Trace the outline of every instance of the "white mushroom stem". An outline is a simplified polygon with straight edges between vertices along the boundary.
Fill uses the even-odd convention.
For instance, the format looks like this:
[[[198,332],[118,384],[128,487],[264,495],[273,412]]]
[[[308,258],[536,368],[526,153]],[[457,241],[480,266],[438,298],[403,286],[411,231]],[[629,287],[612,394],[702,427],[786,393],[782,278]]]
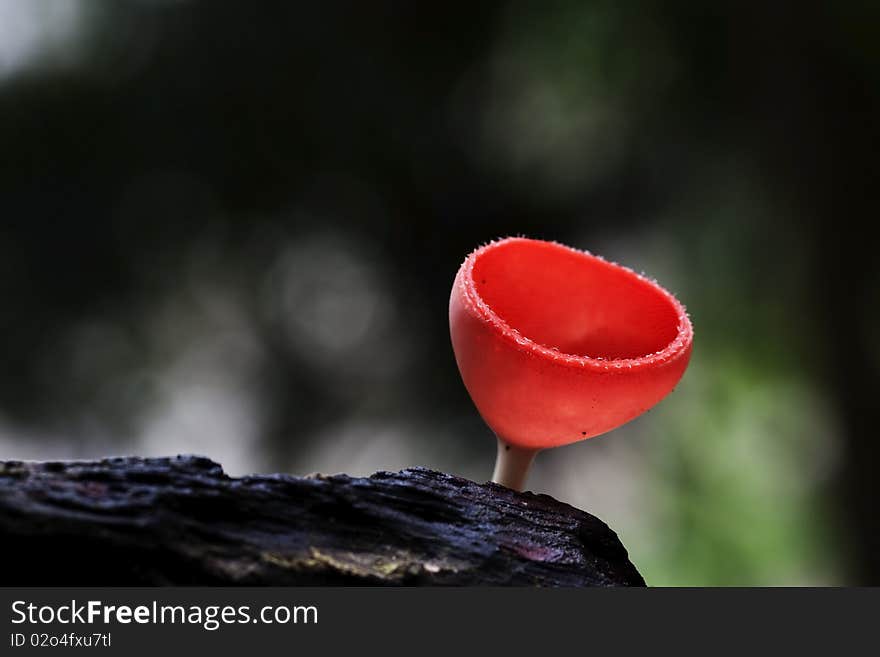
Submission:
[[[520,447],[506,442],[499,437],[497,443],[497,454],[495,468],[492,478],[493,482],[517,491],[523,490],[532,461],[539,450]]]

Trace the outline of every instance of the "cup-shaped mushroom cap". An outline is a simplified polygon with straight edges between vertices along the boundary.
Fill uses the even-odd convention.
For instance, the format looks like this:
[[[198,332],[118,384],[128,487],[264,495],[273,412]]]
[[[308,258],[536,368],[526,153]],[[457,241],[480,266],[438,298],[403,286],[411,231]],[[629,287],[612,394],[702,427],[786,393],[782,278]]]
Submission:
[[[450,331],[457,364],[467,390],[485,421],[500,439],[525,448],[538,449],[564,445],[610,431],[650,409],[674,388],[689,363],[693,336],[692,327],[684,308],[671,294],[652,281],[624,267],[560,244],[523,238],[511,238],[489,243],[470,254],[458,271],[450,297]]]

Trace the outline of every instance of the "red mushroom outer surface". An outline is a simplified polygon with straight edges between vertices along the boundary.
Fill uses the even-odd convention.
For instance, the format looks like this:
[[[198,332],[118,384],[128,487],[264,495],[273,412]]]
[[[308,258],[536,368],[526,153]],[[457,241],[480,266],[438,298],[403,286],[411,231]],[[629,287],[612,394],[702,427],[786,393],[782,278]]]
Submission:
[[[450,330],[455,357],[465,385],[484,420],[503,442],[533,450],[564,445],[608,432],[650,409],[674,388],[689,363],[694,332],[684,307],[658,284],[626,268],[557,243],[521,238],[511,238],[489,243],[470,254],[457,273],[450,300]]]

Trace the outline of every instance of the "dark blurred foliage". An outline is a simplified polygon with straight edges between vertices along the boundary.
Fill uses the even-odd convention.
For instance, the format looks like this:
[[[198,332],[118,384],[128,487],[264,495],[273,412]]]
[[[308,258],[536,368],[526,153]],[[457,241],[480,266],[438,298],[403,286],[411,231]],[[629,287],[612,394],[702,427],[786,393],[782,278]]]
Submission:
[[[434,4],[428,3],[81,2],[80,37],[50,61],[0,78],[2,234],[0,238],[0,410],[5,425],[32,435],[13,455],[52,457],[52,436],[87,445],[91,435],[111,436],[94,450],[137,451],[145,410],[173,402],[160,374],[191,344],[207,380],[248,391],[260,456],[244,463],[267,470],[296,469],[344,417],[359,422],[406,415],[445,440],[428,455],[448,451],[487,470],[494,448],[461,386],[448,342],[447,303],[452,277],[467,252],[491,238],[514,234],[553,239],[616,256],[635,253],[637,267],[659,262],[691,310],[704,363],[751,364],[810,383],[835,414],[841,466],[818,494],[830,507],[828,533],[840,535],[841,581],[880,584],[880,527],[875,416],[880,351],[874,338],[880,279],[875,250],[880,140],[880,3],[591,2]],[[634,235],[640,247],[614,251]],[[93,455],[85,448],[60,455]]]

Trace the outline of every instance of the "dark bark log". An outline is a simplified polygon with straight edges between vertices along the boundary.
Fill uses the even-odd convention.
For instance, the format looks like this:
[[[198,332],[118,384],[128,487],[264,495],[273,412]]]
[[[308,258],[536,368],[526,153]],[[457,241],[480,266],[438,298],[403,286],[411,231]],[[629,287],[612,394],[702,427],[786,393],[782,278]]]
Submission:
[[[158,459],[120,458],[91,462],[28,463],[0,461],[0,539],[5,564],[3,585],[522,585],[577,586],[645,585],[616,535],[599,519],[547,496],[516,492],[491,484],[482,484],[420,468],[357,479],[342,475],[302,478],[280,475],[227,478],[220,466],[205,458],[184,456]]]

